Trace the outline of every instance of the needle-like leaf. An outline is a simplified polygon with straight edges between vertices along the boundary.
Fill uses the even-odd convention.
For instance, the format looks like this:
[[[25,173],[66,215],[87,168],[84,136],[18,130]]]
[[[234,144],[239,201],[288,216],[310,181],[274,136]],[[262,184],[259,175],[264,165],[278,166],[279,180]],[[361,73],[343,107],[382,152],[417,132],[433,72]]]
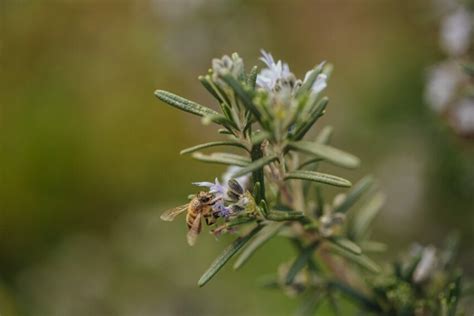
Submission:
[[[316,248],[319,246],[319,241],[316,241],[311,244],[303,250],[295,260],[292,265],[291,265],[286,277],[286,284],[291,284],[295,278],[298,273],[299,272],[305,267],[307,263],[312,257]]]
[[[184,98],[167,91],[160,90],[156,90],[154,95],[164,102],[170,105],[179,109],[199,116],[212,115],[219,115],[219,113],[209,108],[192,101],[188,100]]]
[[[228,261],[231,257],[237,253],[252,237],[262,229],[262,226],[257,226],[250,231],[250,232],[243,236],[238,238],[231,243],[214,261],[205,273],[201,277],[198,282],[198,286],[201,287],[205,285]]]
[[[279,158],[275,155],[271,155],[269,156],[265,156],[257,160],[253,161],[249,164],[241,169],[232,176],[236,178],[244,175],[248,173],[253,172],[264,167],[266,165],[278,159]]]
[[[219,146],[229,146],[240,147],[246,149],[247,149],[243,144],[237,141],[234,141],[230,140],[228,141],[218,141],[201,144],[181,150],[180,153],[181,155],[186,154],[192,153],[198,151],[202,149],[214,147]]]
[[[334,212],[346,213],[371,187],[374,181],[373,176],[366,176],[355,184],[353,188],[348,192],[345,198],[342,203],[335,207]]]
[[[308,77],[303,84],[298,90],[296,95],[298,96],[302,95],[310,90],[317,78],[319,74],[321,74],[323,70],[323,68],[326,62],[323,61],[313,69]]]
[[[252,96],[239,81],[229,74],[222,75],[222,79],[231,87],[242,102],[245,107],[253,114],[258,121],[261,121],[261,114],[260,112],[255,105],[252,100]]]
[[[258,73],[258,68],[257,66],[253,66],[248,76],[247,80],[247,84],[250,88],[254,89],[256,85],[256,80]]]
[[[367,309],[371,311],[377,312],[381,312],[380,306],[373,300],[367,296],[363,293],[344,283],[336,280],[328,282],[328,286],[338,290],[357,303]]]
[[[318,119],[323,115],[329,100],[326,96],[318,102],[314,104],[313,109],[309,113],[309,117],[303,122],[302,122],[296,127],[294,132],[290,136],[295,140],[301,140],[311,128]]]
[[[284,223],[273,223],[264,227],[261,231],[249,244],[242,252],[234,264],[233,268],[237,270],[245,264],[255,252],[274,236],[278,233],[279,230],[283,227]]]
[[[233,154],[225,153],[218,153],[220,152],[209,154],[211,155],[206,155],[200,152],[194,152],[192,155],[193,158],[200,161],[228,165],[233,165],[243,167],[247,166],[251,160],[245,157]]]
[[[360,255],[362,252],[361,248],[356,244],[348,239],[341,237],[332,237],[327,239],[327,240],[335,245],[344,249],[357,255]]]
[[[351,181],[333,175],[322,173],[312,171],[302,170],[298,170],[296,171],[290,172],[285,175],[285,180],[293,179],[297,179],[317,182],[331,185],[341,187],[351,187]]]
[[[268,213],[266,217],[268,220],[277,221],[289,221],[300,220],[304,218],[304,214],[302,212],[290,211],[277,211],[273,210],[269,212]]]
[[[354,216],[353,224],[351,226],[350,233],[354,240],[358,240],[362,238],[366,234],[369,227],[372,222],[382,207],[385,201],[385,195],[381,193],[377,193],[357,212],[357,216]]]
[[[331,247],[332,251],[341,256],[356,264],[365,269],[373,273],[379,273],[380,271],[380,267],[368,257],[362,254],[361,255],[357,255],[352,252],[348,251],[345,249],[337,246],[331,245]]]
[[[359,166],[360,162],[358,158],[353,155],[340,150],[333,147],[315,142],[305,141],[300,141],[296,142],[290,142],[288,146],[290,149],[300,151],[309,154],[315,155],[324,159],[334,164],[342,167],[351,168],[355,168]]]

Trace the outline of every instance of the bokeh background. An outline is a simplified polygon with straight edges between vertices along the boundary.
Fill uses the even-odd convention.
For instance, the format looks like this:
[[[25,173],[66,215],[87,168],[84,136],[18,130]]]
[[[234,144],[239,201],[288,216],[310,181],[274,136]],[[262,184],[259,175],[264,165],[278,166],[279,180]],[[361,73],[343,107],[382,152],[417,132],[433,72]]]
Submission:
[[[263,1],[145,0],[141,1],[19,0],[0,0],[1,97],[0,128],[0,311],[1,315],[290,315],[299,301],[256,286],[258,276],[274,272],[281,261],[291,258],[293,251],[283,240],[272,240],[242,271],[234,272],[227,268],[204,289],[196,288],[197,279],[228,241],[225,237],[217,242],[203,233],[197,246],[189,249],[185,242],[185,228],[183,222],[163,223],[158,219],[162,210],[185,203],[187,195],[197,190],[190,182],[212,180],[223,168],[202,164],[178,155],[180,149],[218,137],[213,126],[202,126],[199,119],[168,107],[154,98],[153,91],[159,87],[215,107],[196,77],[206,72],[212,58],[237,51],[250,66],[258,63],[259,49],[264,48],[288,62],[297,76],[324,59],[336,65],[327,92],[332,102],[319,126],[329,124],[335,126],[334,144],[361,157],[364,165],[357,171],[336,170],[338,174],[354,181],[369,172],[375,175],[387,197],[387,203],[376,222],[375,237],[394,246],[382,261],[415,241],[439,245],[448,232],[456,230],[462,233],[461,264],[470,276],[473,271],[474,205],[474,142],[459,137],[423,103],[423,91],[428,67],[444,57],[438,46],[439,22],[431,1],[364,0],[342,1]]]

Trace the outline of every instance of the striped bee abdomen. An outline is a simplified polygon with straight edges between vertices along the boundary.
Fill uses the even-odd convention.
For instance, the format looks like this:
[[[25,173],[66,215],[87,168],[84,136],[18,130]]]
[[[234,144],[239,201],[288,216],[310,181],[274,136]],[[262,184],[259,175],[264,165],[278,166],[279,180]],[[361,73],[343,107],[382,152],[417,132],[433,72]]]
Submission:
[[[186,217],[186,223],[189,230],[192,226],[194,222],[194,221],[201,210],[201,204],[198,199],[194,198],[190,203],[188,207],[188,209]]]
[[[186,223],[189,230],[191,228],[193,223],[197,216],[197,213],[194,212],[190,210],[188,210],[188,212],[186,216]]]

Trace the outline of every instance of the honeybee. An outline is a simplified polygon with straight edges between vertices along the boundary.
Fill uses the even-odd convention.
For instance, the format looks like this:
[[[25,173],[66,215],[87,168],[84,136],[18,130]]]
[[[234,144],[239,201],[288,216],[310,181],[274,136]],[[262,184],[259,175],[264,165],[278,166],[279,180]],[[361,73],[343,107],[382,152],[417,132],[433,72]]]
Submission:
[[[200,191],[189,203],[168,210],[163,213],[160,218],[165,221],[172,221],[180,214],[187,211],[186,218],[186,223],[188,228],[187,239],[188,244],[192,246],[195,244],[197,237],[201,230],[201,220],[204,216],[207,225],[212,225],[216,220],[215,216],[212,213],[212,206],[215,202],[214,196],[212,193]]]

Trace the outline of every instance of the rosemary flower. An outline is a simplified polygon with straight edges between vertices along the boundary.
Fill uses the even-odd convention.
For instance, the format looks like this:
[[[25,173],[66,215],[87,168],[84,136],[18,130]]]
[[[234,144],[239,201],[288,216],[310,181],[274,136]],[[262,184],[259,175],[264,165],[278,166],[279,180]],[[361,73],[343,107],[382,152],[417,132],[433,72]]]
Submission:
[[[275,63],[273,56],[265,51],[261,49],[262,57],[259,59],[266,64],[267,68],[262,69],[260,73],[257,77],[257,86],[269,92],[275,92],[292,93],[298,89],[309,77],[314,70],[311,70],[307,72],[303,81],[296,79],[295,75],[290,70],[288,65],[280,60]],[[316,80],[311,87],[311,91],[316,95],[326,88],[327,74],[319,74]]]
[[[209,192],[214,194],[216,198],[223,198],[225,195],[227,191],[227,187],[224,185],[220,184],[218,178],[215,178],[215,182],[214,183],[210,182],[195,182],[192,184],[198,186],[203,187],[207,187],[209,188]]]
[[[236,78],[241,77],[244,71],[244,65],[243,61],[238,54],[234,53],[231,57],[224,55],[221,59],[216,58],[212,60],[212,64],[213,78],[214,81],[220,83],[219,76],[229,73]]]
[[[242,167],[234,166],[229,166],[222,176],[222,181],[226,184],[233,178],[234,178],[234,175],[242,169]],[[239,182],[241,187],[245,189],[248,187],[250,181],[250,176],[247,174],[234,179]]]
[[[260,73],[257,76],[257,80],[256,82],[259,87],[270,92],[275,91],[282,91],[286,88],[290,88],[292,90],[296,82],[296,78],[290,71],[288,64],[284,63],[280,60],[275,63],[272,55],[261,49],[262,57],[259,59],[266,64],[267,68],[262,69]]]

